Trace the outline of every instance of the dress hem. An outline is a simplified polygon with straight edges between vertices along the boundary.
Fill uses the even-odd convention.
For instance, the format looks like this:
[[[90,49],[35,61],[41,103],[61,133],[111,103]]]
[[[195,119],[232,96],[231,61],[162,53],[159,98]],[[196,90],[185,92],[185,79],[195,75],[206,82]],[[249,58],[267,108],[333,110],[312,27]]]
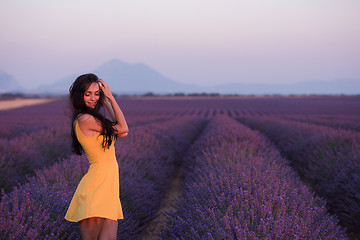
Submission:
[[[106,216],[92,215],[94,216],[89,216],[82,218],[78,220],[69,219],[68,220],[65,216],[64,219],[70,222],[79,222],[85,219],[95,217],[103,218],[115,221],[124,219],[122,216],[122,218],[120,217],[116,219],[114,218],[104,217]]]

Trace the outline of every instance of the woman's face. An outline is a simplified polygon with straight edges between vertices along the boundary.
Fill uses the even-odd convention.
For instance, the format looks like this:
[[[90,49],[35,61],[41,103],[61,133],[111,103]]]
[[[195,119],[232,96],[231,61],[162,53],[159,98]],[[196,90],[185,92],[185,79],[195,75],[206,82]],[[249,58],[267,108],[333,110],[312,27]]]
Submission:
[[[90,108],[94,109],[100,97],[100,90],[99,85],[97,82],[93,82],[85,92],[84,95],[84,99],[85,105],[89,108]]]

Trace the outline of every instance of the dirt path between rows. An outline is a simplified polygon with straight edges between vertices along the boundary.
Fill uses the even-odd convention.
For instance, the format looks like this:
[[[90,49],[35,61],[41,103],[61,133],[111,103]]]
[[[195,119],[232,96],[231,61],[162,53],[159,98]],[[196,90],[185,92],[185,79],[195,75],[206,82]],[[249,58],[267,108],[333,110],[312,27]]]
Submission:
[[[15,98],[17,99],[5,100],[0,100],[0,110],[7,110],[27,106],[45,103],[55,100],[54,98]]]
[[[165,213],[171,211],[175,211],[176,204],[178,198],[182,192],[182,188],[183,178],[182,167],[178,168],[171,181],[169,190],[166,194],[162,205],[157,213],[158,217],[153,220],[149,224],[145,229],[142,238],[144,240],[155,240],[160,239],[159,236],[161,230],[167,226],[167,217]]]

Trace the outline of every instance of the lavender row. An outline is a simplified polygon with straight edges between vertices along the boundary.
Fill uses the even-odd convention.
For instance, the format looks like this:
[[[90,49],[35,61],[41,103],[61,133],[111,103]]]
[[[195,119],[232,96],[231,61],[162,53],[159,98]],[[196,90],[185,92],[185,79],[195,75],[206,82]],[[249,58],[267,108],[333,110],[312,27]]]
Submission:
[[[325,96],[284,97],[278,96],[270,97],[252,97],[247,97],[162,97],[147,98],[145,97],[121,99],[126,107],[125,110],[132,114],[132,112],[162,115],[180,116],[191,115],[205,116],[210,118],[215,115],[227,115],[229,109],[235,112],[231,117],[242,116],[279,116],[292,114],[301,115],[316,115],[321,114],[325,115],[340,114],[346,116],[359,116],[360,112],[359,103],[360,105],[360,96],[349,97]]]
[[[324,201],[316,197],[300,180],[288,165],[288,161],[282,158],[276,148],[260,134],[229,118],[214,118],[207,126],[199,138],[192,146],[187,157],[185,157],[184,164],[186,170],[183,194],[178,201],[178,211],[169,213],[170,218],[167,229],[162,232],[161,239],[346,239],[344,232],[337,224],[337,219],[327,213]]]
[[[284,116],[283,119],[293,120],[302,122],[307,123],[320,125],[347,130],[358,131],[360,131],[360,116],[344,115],[296,115],[292,115],[288,116]]]
[[[42,129],[32,133],[18,137],[9,140],[5,138],[0,138],[0,188],[4,188],[8,192],[15,186],[20,183],[24,183],[26,180],[26,175],[30,175],[34,174],[34,169],[42,168],[50,165],[62,158],[67,156],[71,153],[70,142],[69,127],[64,125],[65,124],[58,123],[58,125],[47,129]]]
[[[251,127],[261,131],[275,143],[284,155],[291,161],[291,165],[295,168],[303,179],[313,188],[316,193],[325,198],[330,211],[339,216],[341,223],[351,231],[360,234],[360,214],[359,216],[360,203],[360,133],[338,129],[309,124],[270,118],[264,119],[247,118],[240,120]]]
[[[119,221],[119,239],[140,239],[143,230],[150,221],[156,217],[156,213],[161,203],[162,198],[167,190],[170,178],[174,171],[177,163],[183,152],[185,152],[204,125],[204,121],[200,119],[187,119],[183,118],[163,123],[157,123],[131,128],[128,137],[120,139],[116,142],[117,157],[119,161],[120,173],[120,193],[124,214],[124,220]],[[78,224],[66,222],[63,218],[75,189],[81,178],[87,171],[89,164],[84,156],[80,157],[73,155],[67,159],[55,164],[52,167],[37,171],[36,176],[29,179],[30,181],[7,195],[3,194],[0,205],[0,235],[5,239],[78,239]]]
[[[146,127],[144,135],[132,140],[127,148],[119,147],[118,158],[122,167],[120,174],[120,182],[123,187],[121,191],[122,201],[129,210],[130,217],[137,220],[138,226],[128,221],[121,221],[119,239],[139,239],[143,230],[150,221],[154,219],[164,197],[170,185],[170,180],[183,156],[194,140],[200,133],[205,123],[203,119],[189,118],[173,120],[167,123],[157,123],[156,129],[150,129]],[[129,235],[121,231],[131,229],[135,234]],[[143,149],[147,149],[145,157],[138,153]],[[127,228],[127,224],[131,224]]]

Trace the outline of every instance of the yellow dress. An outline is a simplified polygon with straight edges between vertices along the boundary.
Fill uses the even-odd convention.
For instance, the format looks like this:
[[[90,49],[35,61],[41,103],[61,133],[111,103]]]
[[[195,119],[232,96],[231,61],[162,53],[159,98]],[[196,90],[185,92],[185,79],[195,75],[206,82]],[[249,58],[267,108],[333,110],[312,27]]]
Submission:
[[[64,219],[73,222],[77,222],[90,217],[100,217],[114,220],[123,219],[123,214],[119,196],[119,172],[118,165],[115,154],[114,141],[108,150],[103,148],[102,147],[103,136],[99,133],[91,137],[85,136],[80,130],[77,119],[75,120],[76,134],[79,141],[89,161],[90,166],[88,171],[81,180],[75,192]]]

